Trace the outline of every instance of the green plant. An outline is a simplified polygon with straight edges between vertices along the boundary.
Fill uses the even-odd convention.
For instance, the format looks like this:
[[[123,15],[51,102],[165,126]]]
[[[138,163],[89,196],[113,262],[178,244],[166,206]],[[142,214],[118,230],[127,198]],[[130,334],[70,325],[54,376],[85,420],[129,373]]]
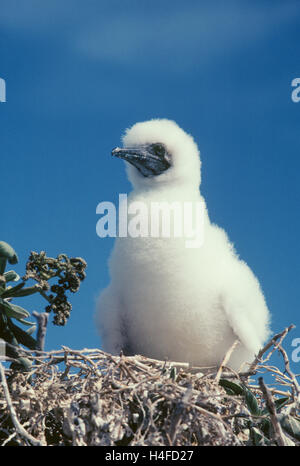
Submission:
[[[289,397],[281,397],[272,401],[273,407],[270,404],[268,398],[265,406],[262,405],[261,401],[257,397],[247,386],[240,382],[235,381],[235,382],[222,378],[219,383],[229,395],[233,396],[237,395],[242,397],[250,415],[246,417],[241,427],[249,430],[250,440],[253,445],[270,445],[274,435],[274,422],[272,422],[272,415],[274,415],[283,430],[284,433],[288,433],[291,437],[297,440],[300,440],[300,421],[296,414],[293,416],[289,413],[280,412],[287,404],[291,402]],[[262,378],[259,378],[260,382],[260,385],[265,387]],[[271,397],[270,393],[268,396]]]
[[[44,251],[37,253],[32,251],[26,265],[26,274],[22,278],[13,270],[5,271],[7,264],[17,264],[18,257],[14,249],[6,242],[0,240],[0,336],[6,343],[6,351],[8,356],[18,361],[13,367],[22,367],[26,369],[30,368],[30,362],[22,355],[20,344],[32,350],[40,349],[38,340],[32,336],[37,327],[36,323],[28,321],[30,314],[26,309],[11,302],[13,300],[26,297],[38,293],[48,302],[45,308],[46,313],[54,312],[53,324],[58,325],[65,325],[69,317],[72,307],[66,296],[67,291],[74,293],[79,289],[81,281],[85,278],[86,263],[81,257],[71,258],[62,253],[55,258],[48,257]],[[25,286],[29,279],[37,282],[31,286]],[[28,327],[27,332],[13,321]],[[14,282],[21,282],[16,285],[9,285]]]

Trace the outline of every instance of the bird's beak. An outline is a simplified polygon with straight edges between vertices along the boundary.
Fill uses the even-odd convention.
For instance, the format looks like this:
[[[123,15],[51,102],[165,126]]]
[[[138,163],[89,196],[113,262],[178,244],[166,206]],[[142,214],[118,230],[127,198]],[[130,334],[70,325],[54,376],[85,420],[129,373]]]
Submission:
[[[168,160],[165,156],[165,154],[161,155],[155,155],[151,149],[152,145],[146,145],[132,148],[120,148],[118,147],[112,150],[112,156],[114,156],[123,159],[131,164],[137,168],[143,176],[148,177],[157,176],[171,166]]]

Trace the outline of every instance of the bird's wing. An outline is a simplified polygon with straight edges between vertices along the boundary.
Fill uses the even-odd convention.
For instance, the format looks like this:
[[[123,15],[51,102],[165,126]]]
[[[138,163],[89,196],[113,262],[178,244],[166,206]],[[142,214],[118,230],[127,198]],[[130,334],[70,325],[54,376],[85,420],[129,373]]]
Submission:
[[[232,248],[228,248],[229,254],[223,256],[224,265],[221,269],[220,301],[229,323],[233,331],[237,336],[241,342],[247,349],[255,354],[260,350],[265,340],[269,335],[269,313],[259,282],[249,267],[244,261],[240,260]],[[229,244],[227,239],[227,246]]]
[[[121,350],[124,344],[124,335],[122,329],[120,316],[121,314],[121,307],[118,298],[111,285],[109,287],[102,291],[98,299],[95,319],[101,339],[103,349],[114,354],[118,354]]]
[[[263,342],[259,339],[254,323],[250,321],[247,315],[243,314],[242,310],[235,308],[228,308],[228,306],[223,306],[230,326],[235,334],[244,346],[248,349],[255,354],[257,354],[261,347]]]

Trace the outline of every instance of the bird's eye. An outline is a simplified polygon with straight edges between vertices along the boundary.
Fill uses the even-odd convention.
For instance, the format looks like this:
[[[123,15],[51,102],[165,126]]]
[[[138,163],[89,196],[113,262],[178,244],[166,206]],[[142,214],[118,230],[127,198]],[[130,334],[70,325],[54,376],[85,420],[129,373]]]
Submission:
[[[158,156],[163,156],[165,153],[165,147],[164,145],[160,143],[155,143],[157,144],[153,144],[152,147],[153,153]]]

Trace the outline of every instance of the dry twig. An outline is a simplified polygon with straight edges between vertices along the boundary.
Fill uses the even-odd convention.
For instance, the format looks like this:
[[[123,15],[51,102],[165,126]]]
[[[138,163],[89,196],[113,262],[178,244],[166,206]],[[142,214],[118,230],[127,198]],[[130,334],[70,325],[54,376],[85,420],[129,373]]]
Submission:
[[[233,352],[240,342],[237,338],[227,352],[218,370],[217,374],[215,378],[216,382],[219,383],[223,370],[226,366]]]
[[[53,351],[24,351],[24,355],[33,362],[31,373],[6,371],[9,378],[9,392],[3,370],[0,388],[0,444],[41,445],[44,438],[47,445],[189,445],[247,445],[252,443],[248,430],[252,424],[256,430],[262,415],[250,412],[244,397],[227,393],[218,382],[225,377],[233,383],[240,383],[254,394],[261,411],[268,405],[276,438],[269,438],[271,444],[282,444],[286,437],[281,435],[279,419],[272,405],[277,395],[287,395],[286,405],[280,413],[291,416],[293,406],[293,419],[297,419],[299,411],[299,383],[290,368],[287,355],[280,345],[288,329],[271,340],[264,350],[272,353],[278,348],[285,361],[285,372],[274,366],[255,363],[255,372],[266,372],[275,376],[275,383],[264,393],[262,386],[248,379],[251,372],[238,374],[225,368],[235,346],[231,347],[219,368],[193,368],[187,363],[155,360],[138,355],[127,357],[123,355],[115,356],[96,349],[74,350],[66,347]]]
[[[251,365],[249,369],[250,373],[255,371],[258,364],[262,363],[262,357],[269,349],[273,347],[273,349],[265,360],[264,362],[268,361],[273,353],[282,342],[283,340],[290,331],[295,328],[295,324],[291,324],[290,326],[286,328],[281,332],[273,336],[269,342],[260,350],[257,356]],[[279,339],[279,342],[276,341]]]
[[[280,424],[277,417],[275,404],[271,393],[267,386],[265,384],[262,377],[259,377],[259,385],[265,398],[267,407],[270,414],[272,424],[274,432],[274,439],[279,446],[286,446],[287,444],[284,437]]]
[[[42,446],[43,442],[37,439],[27,432],[23,426],[20,423],[17,417],[17,415],[12,402],[7,384],[4,370],[3,366],[0,361],[0,368],[1,382],[9,411],[11,419],[13,423],[17,433],[22,437],[29,441],[32,445],[37,446]]]

